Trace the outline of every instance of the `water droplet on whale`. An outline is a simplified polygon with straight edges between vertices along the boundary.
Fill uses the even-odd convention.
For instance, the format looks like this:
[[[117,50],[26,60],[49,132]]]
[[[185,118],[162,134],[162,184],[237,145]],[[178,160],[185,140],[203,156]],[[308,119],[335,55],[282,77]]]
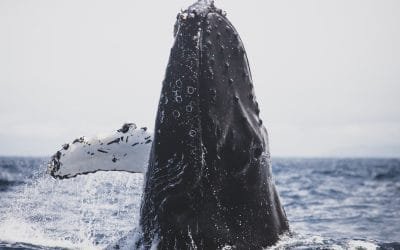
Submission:
[[[227,71],[229,68],[230,67],[230,63],[229,62],[225,62],[224,65],[225,70]]]
[[[216,97],[217,91],[214,89],[210,89],[209,92],[210,90],[211,97],[211,101],[214,102],[216,101]]]
[[[180,116],[180,112],[178,110],[174,110],[173,112],[173,116],[176,118],[179,118]]]

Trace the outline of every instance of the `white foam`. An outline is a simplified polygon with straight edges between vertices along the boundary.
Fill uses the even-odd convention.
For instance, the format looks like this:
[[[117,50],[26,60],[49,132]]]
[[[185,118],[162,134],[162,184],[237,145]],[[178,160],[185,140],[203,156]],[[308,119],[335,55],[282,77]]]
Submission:
[[[333,242],[330,240],[318,235],[303,235],[295,233],[285,234],[281,236],[279,241],[273,246],[266,248],[266,250],[271,250],[294,249],[320,249],[343,250],[374,250],[379,249],[377,245],[371,242],[362,240],[351,240],[337,241]]]
[[[121,172],[101,172],[93,175],[80,176],[76,178],[64,180],[56,180],[47,175],[43,175],[29,185],[16,187],[12,192],[6,194],[8,206],[0,206],[0,242],[15,243],[25,243],[48,247],[58,247],[76,249],[102,249],[106,246],[116,242],[137,226],[143,183],[143,174],[129,174]]]
[[[75,244],[70,241],[60,239],[56,239],[52,238],[47,234],[42,231],[42,228],[38,228],[33,223],[27,222],[20,218],[13,218],[11,217],[0,223],[0,236],[1,240],[6,242],[13,243],[27,243],[40,246],[49,247],[57,247],[73,249],[99,249],[99,247],[94,246],[93,243],[83,238],[81,242]]]
[[[374,250],[378,249],[378,246],[375,244],[371,242],[359,240],[351,240],[348,244],[348,249],[351,250]]]

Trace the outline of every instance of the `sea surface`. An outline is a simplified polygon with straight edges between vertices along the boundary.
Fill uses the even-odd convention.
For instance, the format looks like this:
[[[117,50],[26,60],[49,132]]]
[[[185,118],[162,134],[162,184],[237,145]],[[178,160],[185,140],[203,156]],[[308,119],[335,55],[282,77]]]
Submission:
[[[0,249],[102,249],[117,242],[128,235],[128,239],[137,224],[139,213],[143,182],[143,175],[118,172],[103,172],[81,176],[68,180],[55,180],[46,174],[46,158],[30,158],[0,157]],[[292,232],[282,237],[281,241],[270,249],[400,249],[400,159],[310,159],[274,158],[272,161],[275,180],[289,220]]]

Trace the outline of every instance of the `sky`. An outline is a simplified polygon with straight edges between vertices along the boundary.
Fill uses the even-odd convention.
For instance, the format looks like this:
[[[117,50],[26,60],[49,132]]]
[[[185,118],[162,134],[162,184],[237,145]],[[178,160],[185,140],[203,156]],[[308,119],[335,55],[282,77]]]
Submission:
[[[260,104],[262,118],[269,132],[271,153],[273,157],[400,157],[400,0],[249,0],[245,1],[217,0],[216,5],[225,10],[243,40],[249,59],[257,98]],[[0,0],[0,156],[48,156],[60,149],[61,145],[83,135],[88,136],[114,131],[126,122],[134,122],[141,126],[153,127],[161,86],[173,40],[173,25],[178,11],[192,4],[194,0],[143,1],[125,0]]]

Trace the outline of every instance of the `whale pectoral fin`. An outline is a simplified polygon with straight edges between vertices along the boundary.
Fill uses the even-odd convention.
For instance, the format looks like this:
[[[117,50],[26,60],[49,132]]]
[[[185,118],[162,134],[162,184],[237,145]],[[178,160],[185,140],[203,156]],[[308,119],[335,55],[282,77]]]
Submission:
[[[146,128],[137,128],[135,124],[130,123],[122,125],[124,126],[116,132],[106,136],[99,136],[88,139],[84,137],[79,138],[68,144],[63,145],[61,149],[53,156],[48,164],[47,172],[53,177],[59,179],[73,178],[79,175],[103,171],[122,171],[134,173],[144,173],[147,167],[148,160],[152,144],[153,136]]]

